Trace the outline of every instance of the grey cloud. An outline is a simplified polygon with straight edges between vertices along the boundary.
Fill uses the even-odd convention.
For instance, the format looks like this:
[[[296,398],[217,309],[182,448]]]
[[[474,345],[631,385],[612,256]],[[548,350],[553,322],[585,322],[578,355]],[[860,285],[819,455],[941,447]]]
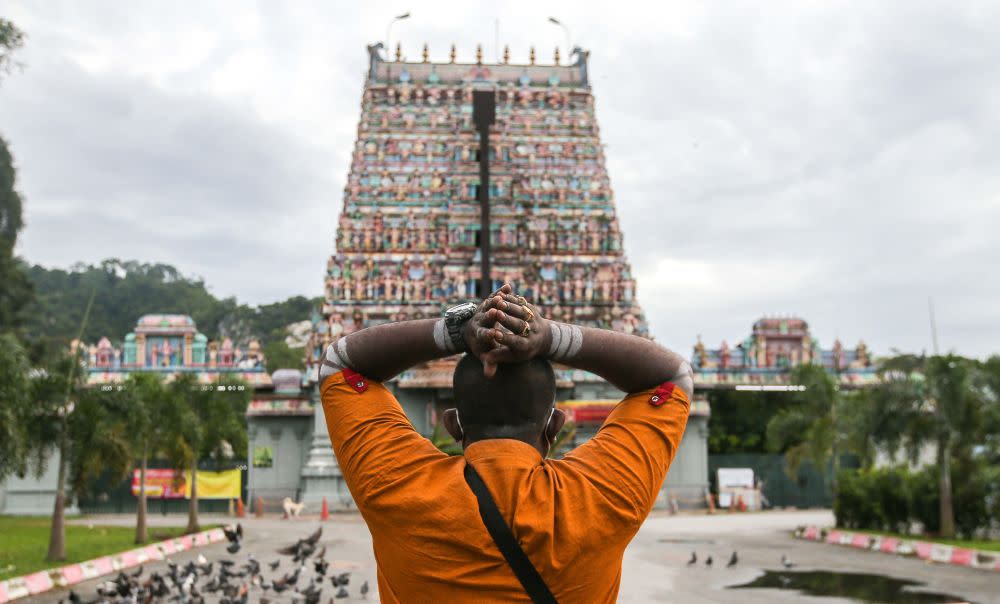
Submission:
[[[759,5],[727,2],[662,7],[657,16],[638,4],[555,3],[550,9],[571,25],[575,42],[590,48],[597,109],[630,260],[641,277],[638,294],[658,339],[686,352],[700,332],[708,343],[742,338],[760,313],[796,313],[806,318],[826,346],[837,336],[852,344],[862,337],[878,351],[928,348],[927,297],[934,296],[943,346],[978,356],[999,350],[991,334],[1000,331],[1000,280],[989,277],[1000,255],[1000,171],[1000,62],[1000,11],[995,3],[966,2],[947,5],[900,1],[884,3]],[[247,40],[235,24],[250,10],[240,4],[176,7],[110,4],[83,11],[71,3],[58,8],[22,5],[19,12],[31,27],[26,70],[0,87],[0,127],[15,147],[31,220],[22,251],[31,261],[61,264],[112,256],[169,262],[205,277],[220,294],[255,302],[320,292],[322,266],[329,253],[357,119],[366,43],[381,37],[392,10],[324,5],[263,5],[259,31]],[[500,16],[502,39],[522,61],[531,42],[545,61],[563,35],[531,7],[513,4],[487,8],[422,7],[392,34],[413,58],[425,40],[439,61],[453,40],[467,59],[478,41],[491,57],[494,16]],[[211,31],[215,39],[204,61],[152,83],[145,75],[87,73],[70,60],[96,40],[112,44],[143,33],[181,42],[193,28]],[[212,94],[210,82],[230,57],[249,47],[266,55],[257,93],[279,86],[320,99],[322,115],[264,116],[241,97]],[[650,281],[666,258],[683,266],[706,266],[713,280],[664,286]],[[321,53],[323,77],[306,81],[294,68]],[[312,119],[326,138],[301,128]]]

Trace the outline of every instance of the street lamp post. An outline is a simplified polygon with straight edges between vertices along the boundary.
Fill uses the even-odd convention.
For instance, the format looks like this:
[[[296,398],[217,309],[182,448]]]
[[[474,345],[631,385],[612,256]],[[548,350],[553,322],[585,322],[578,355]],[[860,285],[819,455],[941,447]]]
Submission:
[[[398,21],[407,19],[411,16],[409,11],[404,13],[393,18],[390,22],[387,27],[386,38],[386,51],[387,59],[391,57],[391,53],[392,51],[390,42],[391,30],[394,23]]]
[[[573,51],[570,33],[568,27],[559,20],[554,17],[549,16],[548,21],[562,28],[564,32],[566,39],[567,48],[566,49],[566,55],[568,61],[571,56]]]

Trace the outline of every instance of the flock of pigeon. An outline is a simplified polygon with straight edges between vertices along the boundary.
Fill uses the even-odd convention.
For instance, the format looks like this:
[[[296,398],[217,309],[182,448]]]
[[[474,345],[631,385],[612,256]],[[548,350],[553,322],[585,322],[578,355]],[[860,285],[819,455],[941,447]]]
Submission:
[[[120,572],[116,578],[99,584],[93,598],[85,599],[72,590],[68,596],[68,604],[149,604],[156,602],[176,602],[180,604],[204,604],[209,601],[225,604],[248,604],[252,593],[259,604],[270,604],[274,602],[290,602],[294,604],[319,604],[327,579],[335,591],[329,602],[351,598],[348,588],[351,583],[351,572],[331,573],[328,577],[329,563],[325,558],[326,546],[317,551],[322,531],[321,526],[313,534],[277,551],[282,555],[291,557],[290,570],[281,572],[282,557],[267,563],[269,578],[265,578],[262,566],[251,553],[241,565],[229,558],[210,562],[202,555],[182,566],[167,558],[167,571],[163,573],[154,572],[143,578],[143,566],[130,573]],[[242,548],[243,528],[239,524],[222,529],[228,541],[227,552],[234,555]],[[366,598],[370,586],[365,580],[357,591],[361,598]],[[313,575],[305,584],[300,585],[304,569],[307,574],[311,568]],[[63,599],[58,604],[67,604]]]
[[[737,552],[733,551],[725,568],[733,568],[737,566],[739,560]],[[786,569],[790,569],[796,566],[786,555],[782,554],[781,559],[781,565]],[[687,563],[688,567],[696,566],[698,563],[698,559],[697,552],[693,551]],[[713,559],[711,555],[708,555],[703,564],[710,569],[713,564]]]

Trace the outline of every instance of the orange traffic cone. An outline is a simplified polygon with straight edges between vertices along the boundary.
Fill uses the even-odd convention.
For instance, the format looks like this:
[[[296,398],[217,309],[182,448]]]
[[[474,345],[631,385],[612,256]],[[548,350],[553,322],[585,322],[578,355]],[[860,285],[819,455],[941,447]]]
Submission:
[[[261,496],[258,496],[256,500],[255,507],[255,514],[257,518],[263,518],[263,500]]]
[[[236,517],[241,518],[245,517],[245,510],[244,505],[241,498],[236,498]]]
[[[742,495],[739,495],[737,501],[737,508],[740,512],[744,512],[748,509],[743,499]]]
[[[322,501],[321,514],[321,520],[326,521],[329,517],[329,511],[328,502],[325,496]]]

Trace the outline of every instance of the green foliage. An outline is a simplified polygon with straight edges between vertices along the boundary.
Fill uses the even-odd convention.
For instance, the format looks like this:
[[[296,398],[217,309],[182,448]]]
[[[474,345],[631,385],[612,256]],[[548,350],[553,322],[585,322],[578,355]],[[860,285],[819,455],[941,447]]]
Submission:
[[[52,519],[45,517],[0,516],[0,532],[3,536],[3,545],[0,549],[0,581],[13,577],[51,568],[53,564],[46,559],[46,547]],[[67,524],[66,529],[66,564],[77,563],[133,549],[132,529],[127,527],[86,524]],[[156,540],[177,537],[183,533],[182,528],[170,527],[157,527],[155,535]]]
[[[305,369],[305,357],[303,348],[289,348],[282,339],[277,339],[269,342],[263,346],[263,352],[267,362],[267,367],[269,371],[285,368],[303,370]]]
[[[37,299],[29,309],[29,331],[39,340],[52,342],[53,346],[64,346],[74,337],[81,318],[85,301],[92,291],[97,291],[91,316],[83,335],[84,342],[95,342],[103,336],[118,340],[132,330],[139,316],[150,313],[178,313],[191,315],[204,333],[211,338],[218,338],[217,327],[222,318],[236,309],[235,299],[218,300],[210,294],[202,281],[186,278],[172,266],[109,259],[96,266],[77,265],[70,271],[33,266],[27,271],[37,293]]]
[[[55,269],[33,266],[26,270],[38,298],[23,312],[27,318],[26,330],[31,333],[36,349],[64,348],[75,335],[85,301],[93,290],[97,292],[90,320],[84,332],[83,341],[96,342],[102,335],[118,342],[134,328],[138,317],[150,313],[176,313],[190,315],[204,334],[211,339],[230,337],[239,344],[256,337],[264,345],[284,339],[284,327],[290,323],[308,319],[320,303],[320,298],[292,297],[287,300],[255,307],[238,304],[234,298],[216,299],[202,280],[184,276],[174,266],[108,259],[97,265],[76,265],[71,270]]]
[[[438,421],[433,430],[430,439],[432,443],[436,447],[443,452],[451,456],[462,455],[463,451],[461,444],[455,441],[448,432],[444,425],[443,421]]]
[[[787,472],[790,478],[797,476],[802,462],[808,459],[823,474],[831,459],[837,465],[836,451],[842,451],[846,440],[836,416],[848,412],[852,401],[840,395],[834,380],[823,367],[816,365],[801,365],[792,370],[791,383],[806,386],[805,391],[792,393],[790,405],[775,415],[767,424],[767,435],[768,445],[771,450],[785,454]]]
[[[8,331],[21,325],[22,311],[32,298],[33,294],[31,284],[24,274],[22,265],[14,255],[14,249],[19,232],[23,228],[22,199],[16,188],[16,172],[11,154],[6,141],[0,136],[0,285],[0,331]],[[0,50],[3,46],[4,24],[9,23],[0,18]],[[4,55],[0,52],[0,72],[2,72]]]
[[[789,406],[792,400],[786,393],[770,392],[743,392],[732,390],[715,390],[708,393],[712,413],[709,429],[708,445],[710,455],[747,453],[768,453],[766,436],[768,423],[773,416]]]
[[[8,19],[0,18],[0,76],[9,74],[12,68],[15,64],[13,60],[13,53],[24,45],[25,34]]]
[[[574,439],[576,432],[576,426],[575,422],[567,420],[562,427],[553,442],[548,453],[548,458],[559,458],[567,451]]]
[[[128,404],[128,398],[118,391],[105,391],[96,387],[82,390],[67,420],[69,462],[72,490],[79,495],[88,494],[88,487],[106,472],[112,481],[117,482],[126,479],[132,467],[134,435],[130,432],[130,418],[134,411]]]
[[[33,412],[27,355],[18,341],[12,335],[0,333],[0,484],[6,478],[15,473],[24,473],[26,461],[31,448],[27,433],[23,428]]]
[[[182,374],[167,386],[165,395],[168,403],[164,405],[161,417],[162,423],[162,450],[172,467],[179,469],[189,468],[196,460],[211,458],[218,462],[232,456],[243,458],[246,454],[247,440],[245,413],[254,389],[237,378],[225,376],[211,386],[199,384],[192,374]]]
[[[846,470],[839,474],[837,491],[834,502],[834,512],[838,527],[908,534],[917,522],[927,536],[940,533],[939,492],[940,468],[931,465],[915,471],[900,465],[899,467]],[[980,531],[986,531],[1000,521],[1000,469],[980,459],[953,462],[955,520],[957,533],[971,539]]]

